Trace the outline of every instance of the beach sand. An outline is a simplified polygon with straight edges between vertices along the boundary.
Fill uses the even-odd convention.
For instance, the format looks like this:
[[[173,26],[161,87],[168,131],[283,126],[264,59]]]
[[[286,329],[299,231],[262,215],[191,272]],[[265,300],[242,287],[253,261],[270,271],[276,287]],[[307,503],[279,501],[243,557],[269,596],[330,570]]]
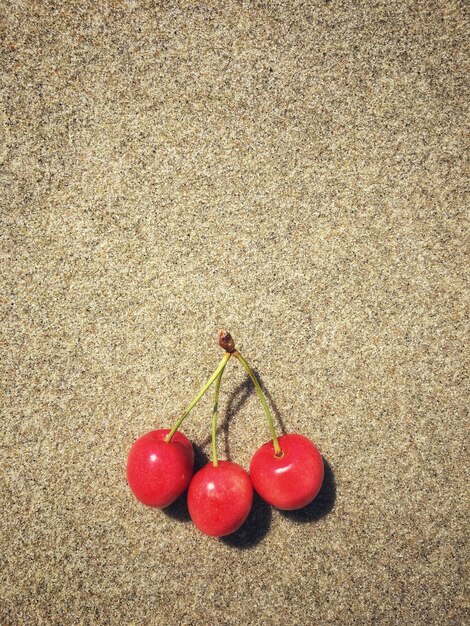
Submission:
[[[2,600],[0,618],[2,625],[151,625],[155,626],[462,625],[469,619],[465,597],[466,449],[468,282],[465,177],[466,20],[462,2],[331,2],[3,2],[2,282],[3,394],[1,485]],[[304,511],[283,514],[256,500],[249,522],[234,536],[221,540],[205,537],[190,523],[183,498],[164,512],[138,504],[126,484],[125,465],[130,444],[147,430],[171,426],[223,356],[216,340],[219,328],[230,330],[269,394],[279,431],[302,433],[316,442],[327,463],[326,481],[318,500]],[[253,452],[270,437],[262,407],[238,362],[229,362],[221,389],[219,455],[248,467]],[[196,445],[198,467],[210,453],[211,393],[207,394],[181,427]]]

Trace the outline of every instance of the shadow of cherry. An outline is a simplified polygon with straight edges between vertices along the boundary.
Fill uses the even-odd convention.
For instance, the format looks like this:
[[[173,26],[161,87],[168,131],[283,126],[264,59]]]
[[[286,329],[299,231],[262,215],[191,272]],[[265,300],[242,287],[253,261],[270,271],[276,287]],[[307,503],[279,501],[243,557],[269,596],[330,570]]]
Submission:
[[[217,428],[217,433],[223,432],[225,443],[225,458],[231,461],[231,453],[229,441],[229,432],[232,420],[238,414],[252,394],[256,392],[253,384],[248,374],[237,387],[229,395],[226,408],[225,417]],[[281,414],[265,385],[261,376],[258,371],[254,369],[255,374],[265,395],[268,400],[282,434],[285,435],[287,431],[283,422]],[[205,446],[209,444],[212,436],[208,435],[201,445]],[[262,407],[261,408],[260,419],[263,419]]]

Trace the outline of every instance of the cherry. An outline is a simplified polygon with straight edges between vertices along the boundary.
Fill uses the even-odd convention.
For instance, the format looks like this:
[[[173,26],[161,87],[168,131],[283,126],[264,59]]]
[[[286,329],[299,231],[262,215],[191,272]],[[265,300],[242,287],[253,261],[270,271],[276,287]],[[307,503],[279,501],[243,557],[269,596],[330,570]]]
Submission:
[[[246,519],[251,509],[253,498],[253,487],[249,476],[245,470],[237,464],[229,461],[218,461],[216,466],[210,462],[194,475],[188,490],[188,507],[191,518],[197,528],[207,535],[217,537],[225,536],[238,530]]]
[[[250,475],[254,488],[263,499],[270,504],[280,509],[287,510],[302,508],[311,502],[317,495],[322,485],[324,474],[323,460],[317,447],[305,436],[298,434],[289,434],[278,437],[278,441],[282,451],[276,454],[273,442],[269,441],[260,447],[253,455],[250,466]]]
[[[128,482],[136,498],[145,505],[160,508],[168,507],[188,487],[193,473],[194,451],[191,443],[186,436],[179,432],[175,432],[170,442],[164,440],[170,434],[170,429],[160,429],[146,433],[134,442],[130,450],[127,463],[127,476]]]

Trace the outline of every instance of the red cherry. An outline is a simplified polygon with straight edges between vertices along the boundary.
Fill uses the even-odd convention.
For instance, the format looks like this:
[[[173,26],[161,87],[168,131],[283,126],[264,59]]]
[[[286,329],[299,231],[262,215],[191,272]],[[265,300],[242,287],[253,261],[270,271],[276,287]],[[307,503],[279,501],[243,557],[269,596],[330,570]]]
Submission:
[[[194,451],[191,443],[184,434],[177,431],[169,443],[163,441],[171,429],[159,429],[147,433],[135,441],[129,453],[127,464],[127,479],[134,494],[139,501],[148,506],[163,508],[172,503],[188,486],[192,476],[194,460]]]
[[[217,467],[210,463],[206,465],[194,475],[188,490],[188,508],[192,520],[199,530],[208,535],[218,537],[230,534],[238,530],[246,519],[251,509],[253,498],[253,488],[249,475],[242,467],[235,463],[227,461],[219,461]]]
[[[276,457],[273,442],[269,441],[260,447],[253,456],[250,466],[250,475],[254,488],[265,501],[279,509],[290,510],[301,508],[310,503],[317,495],[322,485],[324,474],[323,460],[319,451],[309,439],[299,434],[289,434],[278,437],[279,443],[283,453],[281,457]]]

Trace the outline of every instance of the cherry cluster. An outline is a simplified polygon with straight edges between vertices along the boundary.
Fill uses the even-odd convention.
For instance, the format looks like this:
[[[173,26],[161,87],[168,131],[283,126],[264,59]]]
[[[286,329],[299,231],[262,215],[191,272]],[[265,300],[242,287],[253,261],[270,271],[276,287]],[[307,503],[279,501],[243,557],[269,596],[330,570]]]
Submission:
[[[188,509],[192,520],[199,530],[208,535],[219,537],[233,533],[244,523],[251,509],[253,498],[253,487],[266,502],[280,509],[290,510],[304,507],[316,497],[322,485],[324,474],[323,460],[316,446],[305,436],[298,434],[288,434],[277,437],[268,404],[252,368],[236,348],[231,335],[225,331],[219,331],[219,344],[225,351],[223,359],[205,385],[191,402],[172,428],[155,430],[147,433],[135,441],[129,453],[127,464],[127,480],[136,498],[145,505],[158,508],[165,508],[173,502],[189,487],[187,497]],[[230,461],[218,460],[216,446],[216,433],[220,384],[225,367],[230,357],[235,357],[243,366],[253,382],[267,416],[272,439],[260,447],[252,457],[249,474],[239,465]],[[194,451],[191,442],[178,429],[184,419],[204,395],[214,382],[215,393],[212,417],[212,461],[193,475]]]

